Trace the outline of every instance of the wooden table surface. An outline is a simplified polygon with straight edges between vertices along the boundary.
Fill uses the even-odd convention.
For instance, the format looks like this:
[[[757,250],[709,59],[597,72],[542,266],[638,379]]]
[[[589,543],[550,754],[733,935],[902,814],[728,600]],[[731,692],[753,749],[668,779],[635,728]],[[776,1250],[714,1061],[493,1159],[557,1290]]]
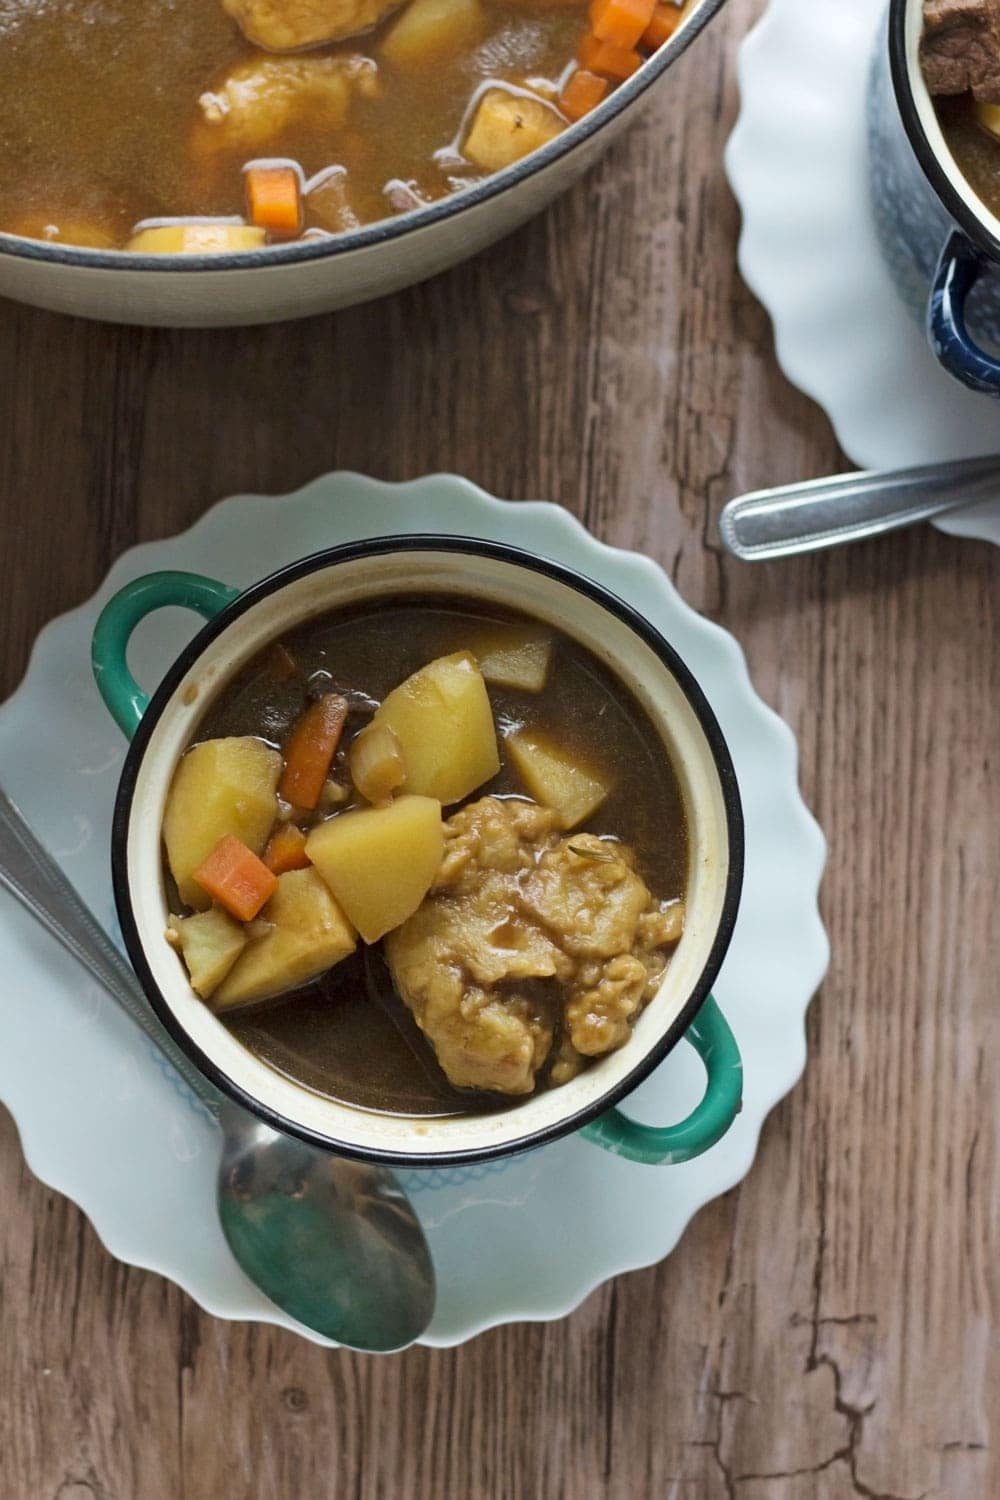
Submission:
[[[215,1322],[168,1282],[112,1261],[77,1208],[31,1179],[9,1115],[0,1122],[0,1497],[12,1500],[638,1500],[839,1500],[843,1497],[987,1497],[1000,1494],[997,1180],[998,552],[924,528],[856,548],[751,570],[722,556],[714,527],[722,502],[745,489],[831,471],[843,463],[825,417],[779,375],[767,321],[734,270],[738,217],[719,164],[735,111],[735,49],[761,0],[733,0],[641,121],[586,181],[527,229],[471,264],[380,304],[305,323],[243,332],[176,333],[98,327],[4,304],[0,318],[0,489],[6,521],[0,560],[0,692],[14,689],[40,626],[89,595],[123,547],[185,528],[216,498],[241,489],[280,493],[338,465],[392,478],[456,469],[501,496],[559,500],[606,540],[658,558],[686,598],[742,641],[758,689],[798,734],[803,788],[831,843],[822,903],[834,950],[830,975],[809,1013],[806,1076],[769,1120],[747,1181],[700,1213],[667,1263],[604,1287],[561,1324],[499,1329],[458,1350],[375,1358],[321,1351],[285,1332]]]

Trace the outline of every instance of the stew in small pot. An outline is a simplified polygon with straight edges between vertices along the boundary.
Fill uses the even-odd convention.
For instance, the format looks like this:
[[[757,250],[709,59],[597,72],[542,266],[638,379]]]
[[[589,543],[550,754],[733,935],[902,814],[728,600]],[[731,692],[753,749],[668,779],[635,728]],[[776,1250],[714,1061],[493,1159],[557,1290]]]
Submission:
[[[1000,218],[1000,0],[924,0],[924,23],[920,53],[921,65],[945,138],[959,168],[984,205]]]
[[[578,642],[528,618],[480,608],[471,600],[413,597],[331,615],[297,629],[251,661],[212,703],[175,771],[163,822],[164,874],[172,918],[166,934],[197,993],[246,1048],[297,1084],[356,1107],[413,1115],[450,1115],[501,1108],[569,1081],[630,1041],[634,1023],[657,992],[684,931],[689,841],[680,787],[658,731],[630,692]]]

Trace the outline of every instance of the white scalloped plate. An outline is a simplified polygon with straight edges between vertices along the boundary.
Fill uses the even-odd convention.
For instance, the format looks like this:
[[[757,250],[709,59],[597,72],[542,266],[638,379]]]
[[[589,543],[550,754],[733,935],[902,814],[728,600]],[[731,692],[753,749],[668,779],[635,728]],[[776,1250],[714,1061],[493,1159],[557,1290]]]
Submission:
[[[885,16],[886,0],[774,0],[743,44],[739,62],[741,111],[726,151],[727,175],[744,217],[739,252],[740,273],[773,319],[777,358],[787,378],[825,408],[844,451],[862,468],[890,468],[993,452],[1000,448],[1000,403],[968,391],[943,371],[895,287],[879,249],[869,191],[866,108],[869,67]],[[1000,543],[999,499],[958,511],[935,522],[943,531]]]
[[[590,575],[637,607],[662,630],[699,677],[729,740],[746,804],[747,886],[735,934],[716,992],[740,1043],[746,1071],[745,1108],[725,1140],[696,1162],[657,1169],[629,1164],[573,1137],[506,1164],[453,1173],[402,1174],[428,1233],[439,1275],[439,1305],[425,1343],[451,1346],[496,1323],[562,1317],[605,1279],[665,1257],[696,1210],[737,1183],[751,1166],[764,1117],[799,1078],[805,1061],[804,1014],[827,965],[827,940],[817,910],[817,889],[825,858],[825,841],[797,791],[797,749],[789,728],[754,694],[737,642],[684,604],[659,567],[646,558],[605,547],[555,505],[499,502],[457,477],[435,476],[396,486],[338,473],[286,498],[236,497],[220,503],[182,536],[137,548],[119,559],[95,599],[46,626],[38,639],[25,680],[0,711],[0,763],[5,787],[102,920],[115,932],[109,868],[109,824],[125,746],[98,698],[89,669],[89,639],[101,605],[128,580],[153,569],[188,567],[244,586],[302,555],[351,539],[428,530],[494,538],[523,546]],[[113,1255],[171,1278],[216,1316],[276,1323],[303,1331],[267,1303],[234,1265],[213,1213],[217,1136],[150,1046],[12,900],[0,892],[0,941],[5,979],[0,1009],[0,1094],[17,1120],[27,1160],[37,1175],[80,1205]],[[681,1045],[634,1096],[629,1106],[638,1118],[664,1123],[684,1115],[700,1094],[700,1068],[691,1049]],[[195,628],[190,615],[167,610],[144,621],[134,640],[133,666],[151,687]]]

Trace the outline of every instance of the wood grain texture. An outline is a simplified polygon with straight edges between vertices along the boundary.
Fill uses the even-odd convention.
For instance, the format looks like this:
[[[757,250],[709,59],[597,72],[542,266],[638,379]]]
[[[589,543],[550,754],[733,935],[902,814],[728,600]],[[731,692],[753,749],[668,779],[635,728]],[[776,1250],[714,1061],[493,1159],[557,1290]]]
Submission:
[[[111,1261],[78,1211],[29,1176],[9,1116],[0,1124],[0,1496],[7,1500],[536,1500],[982,1500],[999,1493],[997,912],[998,553],[924,528],[849,550],[749,570],[721,556],[714,525],[722,501],[740,490],[830,471],[842,464],[826,419],[776,371],[767,322],[734,271],[737,213],[721,176],[720,154],[735,113],[734,51],[761,0],[733,0],[637,125],[583,184],[517,237],[457,271],[380,304],[307,323],[246,332],[173,333],[101,328],[4,305],[0,322],[1,692],[14,688],[43,622],[89,595],[121,548],[186,527],[217,497],[245,489],[281,493],[334,466],[395,478],[454,468],[501,495],[557,499],[606,539],[656,556],[688,599],[743,641],[757,687],[799,735],[803,786],[831,841],[823,904],[833,943],[832,971],[808,1018],[810,1062],[802,1083],[767,1122],[755,1168],[741,1187],[702,1211],[666,1263],[603,1288],[563,1324],[497,1330],[456,1351],[373,1359],[319,1351],[284,1333],[215,1322],[167,1282]]]

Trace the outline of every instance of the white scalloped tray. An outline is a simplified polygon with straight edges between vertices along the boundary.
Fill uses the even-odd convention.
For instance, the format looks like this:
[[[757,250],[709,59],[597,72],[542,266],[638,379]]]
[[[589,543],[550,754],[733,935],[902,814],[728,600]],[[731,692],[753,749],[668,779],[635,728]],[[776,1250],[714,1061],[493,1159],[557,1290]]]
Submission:
[[[742,1047],[746,1079],[744,1110],[725,1140],[696,1162],[657,1169],[632,1165],[574,1137],[509,1163],[458,1172],[402,1175],[426,1227],[439,1275],[439,1305],[425,1343],[451,1346],[496,1323],[560,1318],[611,1275],[653,1263],[671,1251],[693,1213],[740,1180],[751,1166],[764,1116],[795,1085],[805,1063],[804,1014],[828,964],[827,940],[817,910],[817,890],[825,858],[825,841],[797,791],[797,748],[788,727],[754,694],[736,641],[685,605],[660,569],[646,558],[605,547],[555,505],[502,503],[455,476],[433,476],[397,487],[338,473],[286,498],[236,497],[220,503],[183,535],[132,550],[118,561],[94,600],[51,623],[39,636],[24,683],[0,711],[0,763],[5,787],[108,928],[115,931],[109,868],[109,819],[125,746],[91,683],[88,642],[101,605],[128,580],[152,569],[190,568],[243,586],[314,550],[366,536],[429,530],[495,538],[529,548],[589,575],[629,601],[660,628],[699,677],[729,740],[744,796],[747,839],[746,889],[734,939],[715,991]],[[150,1046],[9,896],[0,892],[0,943],[5,981],[0,1002],[0,1094],[16,1118],[27,1159],[37,1175],[80,1205],[113,1255],[171,1278],[216,1316],[282,1324],[302,1333],[246,1281],[229,1254],[213,1211],[218,1137]],[[699,1067],[691,1048],[679,1047],[630,1100],[631,1113],[657,1123],[683,1116],[700,1095]],[[142,681],[152,687],[194,628],[190,614],[163,610],[139,627],[131,659]]]

